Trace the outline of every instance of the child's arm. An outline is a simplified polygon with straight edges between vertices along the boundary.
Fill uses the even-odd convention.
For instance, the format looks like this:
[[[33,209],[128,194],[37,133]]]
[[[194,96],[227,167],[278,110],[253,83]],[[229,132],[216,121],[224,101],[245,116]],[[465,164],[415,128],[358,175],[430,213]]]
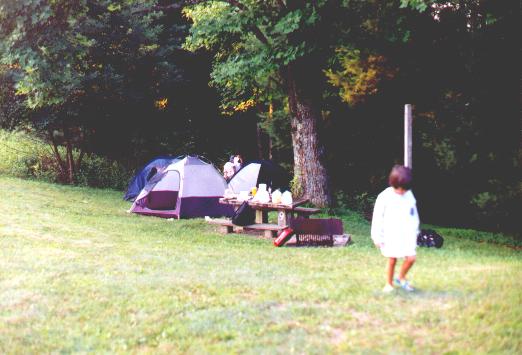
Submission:
[[[379,247],[383,246],[384,240],[383,221],[385,209],[385,205],[384,200],[382,195],[379,195],[375,203],[372,220],[371,229],[371,237],[375,245]]]

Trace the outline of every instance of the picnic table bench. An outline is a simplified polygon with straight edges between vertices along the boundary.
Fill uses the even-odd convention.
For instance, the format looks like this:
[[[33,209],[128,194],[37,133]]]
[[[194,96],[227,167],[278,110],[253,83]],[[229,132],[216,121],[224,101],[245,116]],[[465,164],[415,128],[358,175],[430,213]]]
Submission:
[[[222,218],[215,218],[208,220],[208,223],[217,225],[221,227],[220,231],[224,233],[232,233],[235,227],[237,231],[246,230],[256,230],[269,231],[272,237],[272,233],[276,233],[281,230],[288,226],[281,226],[277,224],[265,223],[255,223],[251,225],[241,226],[234,225],[230,219]]]

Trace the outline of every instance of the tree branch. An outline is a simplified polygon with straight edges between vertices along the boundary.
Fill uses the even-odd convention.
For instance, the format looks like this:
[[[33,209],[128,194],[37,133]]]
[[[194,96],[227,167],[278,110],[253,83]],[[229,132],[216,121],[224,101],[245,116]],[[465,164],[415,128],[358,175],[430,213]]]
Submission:
[[[156,11],[169,11],[176,10],[181,8],[185,5],[185,1],[179,1],[178,3],[174,3],[169,5],[158,5],[150,7],[132,11],[131,13],[134,14],[141,14],[148,13]]]
[[[241,10],[244,11],[247,9],[243,4],[236,0],[222,0],[224,1],[235,7],[236,7]]]
[[[48,133],[52,144],[51,146],[62,175],[65,176],[66,174],[66,168],[65,164],[62,159],[62,158],[58,149],[58,145],[55,138],[54,137],[53,130],[49,129]]]
[[[279,5],[281,9],[285,9],[286,7],[286,5],[284,1],[282,0],[277,0],[277,2]]]
[[[267,38],[258,26],[252,26],[252,30],[257,39],[264,44],[268,46],[269,42]],[[221,1],[226,3],[233,7],[238,8],[241,12],[245,12],[249,9],[243,4],[237,0],[218,0],[216,1]],[[190,2],[195,3],[200,3],[207,2],[210,0],[193,0]]]
[[[159,5],[151,7],[133,11],[132,14],[140,14],[147,13],[155,11],[159,11],[176,10],[181,8],[190,1],[179,1],[179,2],[168,5],[163,6]],[[269,41],[259,27],[253,25],[252,30],[257,39],[263,43],[263,44],[268,45]],[[217,0],[222,1],[238,9],[243,12],[247,10],[246,6],[237,0]],[[189,2],[194,4],[201,3],[207,1],[193,0]],[[279,4],[284,6],[284,2],[282,0],[278,0]]]
[[[269,76],[268,79],[273,82],[279,87],[282,88],[284,87],[284,83],[273,76]]]
[[[263,43],[263,44],[268,45],[269,43],[267,38],[263,33],[260,28],[256,26],[252,26],[252,30],[257,39]],[[230,5],[235,7],[242,11],[246,11],[247,9],[245,5],[236,0],[220,0],[229,4]]]

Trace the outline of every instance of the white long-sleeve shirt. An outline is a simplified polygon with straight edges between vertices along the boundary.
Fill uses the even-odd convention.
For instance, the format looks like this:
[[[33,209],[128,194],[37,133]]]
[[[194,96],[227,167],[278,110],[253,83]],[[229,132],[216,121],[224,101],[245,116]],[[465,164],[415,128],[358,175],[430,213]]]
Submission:
[[[393,187],[389,187],[379,194],[375,203],[373,214],[371,229],[371,237],[374,242],[378,244],[382,244],[381,249],[382,254],[387,257],[402,257],[415,255],[416,244],[419,227],[419,218],[416,206],[416,200],[410,189],[402,195],[396,193]]]

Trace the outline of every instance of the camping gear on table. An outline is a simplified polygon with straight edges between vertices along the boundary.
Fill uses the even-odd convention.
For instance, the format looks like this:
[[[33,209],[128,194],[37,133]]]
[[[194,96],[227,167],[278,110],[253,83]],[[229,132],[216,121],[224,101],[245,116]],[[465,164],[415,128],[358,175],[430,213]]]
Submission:
[[[281,199],[281,203],[286,205],[290,205],[294,202],[293,201],[292,195],[290,191],[286,191],[282,194]]]
[[[139,194],[149,180],[159,171],[161,171],[171,164],[181,160],[182,157],[160,156],[155,158],[150,161],[137,172],[129,184],[125,195],[124,196],[124,200],[130,201],[134,201],[135,197]]]
[[[234,225],[243,226],[252,225],[255,221],[255,211],[250,205],[249,207],[248,201],[244,201],[233,214],[231,220]]]
[[[270,196],[267,190],[259,190],[253,198],[252,201],[254,202],[265,203],[269,203],[270,201]]]
[[[278,189],[276,189],[272,194],[272,203],[277,204],[281,203],[282,198],[282,194],[280,190]]]
[[[441,248],[444,242],[444,241],[443,237],[433,230],[431,229],[421,229],[417,237],[417,245],[423,247],[430,247]]]
[[[238,201],[245,201],[250,199],[249,192],[250,191],[240,191],[239,195],[237,197]]]
[[[168,218],[178,218],[231,216],[234,208],[219,203],[219,198],[223,197],[227,185],[225,180],[219,172],[212,164],[205,162],[198,157],[186,156],[186,157],[166,167],[163,171],[156,174],[146,185],[136,198],[129,212]]]
[[[270,191],[277,189],[283,190],[288,189],[289,181],[288,175],[284,169],[278,165],[268,160],[253,160],[245,163],[241,169],[228,181],[228,188],[231,189],[234,193],[238,193],[241,191],[250,191],[252,187],[259,186],[256,196],[262,188],[262,184],[266,185],[265,190]]]

